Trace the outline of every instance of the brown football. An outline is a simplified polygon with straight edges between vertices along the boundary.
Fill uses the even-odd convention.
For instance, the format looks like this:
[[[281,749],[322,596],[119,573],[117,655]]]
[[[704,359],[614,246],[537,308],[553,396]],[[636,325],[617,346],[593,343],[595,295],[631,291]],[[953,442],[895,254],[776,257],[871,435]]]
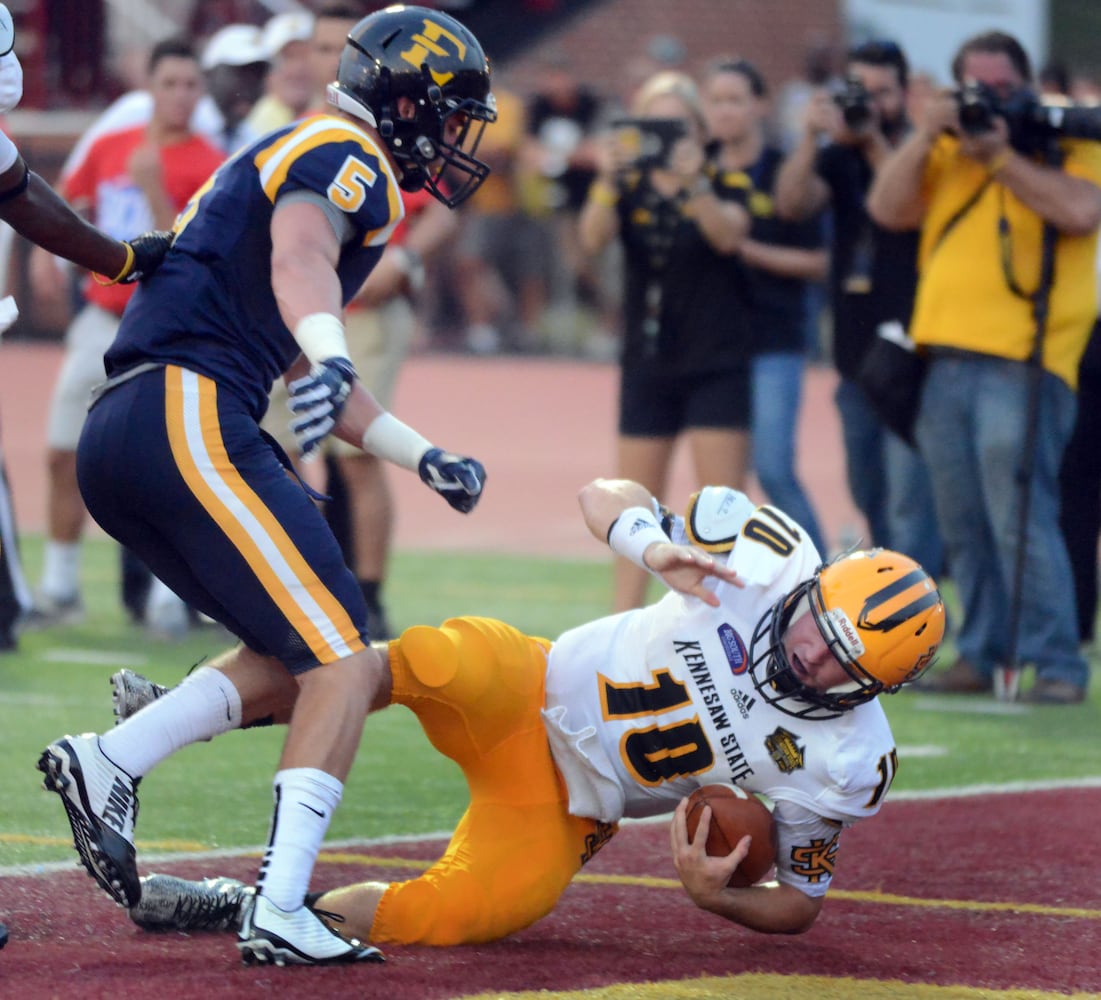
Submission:
[[[770,810],[755,796],[737,787],[725,785],[706,785],[695,790],[689,797],[687,816],[688,839],[693,840],[705,805],[711,806],[712,814],[706,847],[709,856],[725,856],[733,850],[743,836],[749,835],[753,838],[749,853],[733,874],[728,884],[733,887],[744,887],[752,885],[764,878],[775,863],[778,844],[776,826]]]

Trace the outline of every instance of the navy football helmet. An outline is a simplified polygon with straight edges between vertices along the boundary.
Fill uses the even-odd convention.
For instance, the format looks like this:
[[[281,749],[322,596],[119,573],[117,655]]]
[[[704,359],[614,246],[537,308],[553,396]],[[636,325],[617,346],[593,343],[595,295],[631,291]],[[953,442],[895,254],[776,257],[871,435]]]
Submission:
[[[401,187],[408,192],[427,188],[433,196],[451,208],[461,203],[481,185],[490,169],[474,155],[486,125],[496,120],[495,100],[490,89],[490,67],[481,46],[471,32],[448,14],[422,7],[401,5],[385,8],[362,19],[349,34],[340,62],[336,81],[328,87],[328,102],[374,127],[402,170]],[[411,118],[399,113],[398,100],[406,97],[416,110]]]

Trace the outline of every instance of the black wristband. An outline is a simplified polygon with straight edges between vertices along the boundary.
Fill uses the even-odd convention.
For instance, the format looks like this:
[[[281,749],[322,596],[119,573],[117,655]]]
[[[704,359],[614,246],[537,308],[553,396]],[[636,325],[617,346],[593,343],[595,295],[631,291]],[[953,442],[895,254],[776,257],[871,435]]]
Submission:
[[[14,186],[3,192],[0,192],[0,204],[3,204],[23,194],[28,189],[31,172],[24,160],[24,172],[20,181]]]

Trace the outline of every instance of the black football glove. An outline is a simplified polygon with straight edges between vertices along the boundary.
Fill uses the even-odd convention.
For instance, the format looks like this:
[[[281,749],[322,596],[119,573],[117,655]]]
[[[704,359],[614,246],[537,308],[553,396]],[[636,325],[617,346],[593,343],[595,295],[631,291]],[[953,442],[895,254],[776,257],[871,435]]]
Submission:
[[[133,259],[128,270],[124,271],[116,281],[122,284],[130,284],[148,277],[159,267],[172,245],[175,234],[170,231],[150,231],[126,242],[133,252]]]
[[[303,456],[310,454],[336,425],[356,379],[356,373],[350,361],[344,358],[333,357],[314,365],[309,374],[290,383],[288,406],[297,417],[289,424]]]
[[[432,448],[423,455],[419,464],[419,474],[422,481],[446,500],[452,508],[468,514],[477,504],[484,488],[486,474],[483,465],[475,459],[446,452],[439,448]]]

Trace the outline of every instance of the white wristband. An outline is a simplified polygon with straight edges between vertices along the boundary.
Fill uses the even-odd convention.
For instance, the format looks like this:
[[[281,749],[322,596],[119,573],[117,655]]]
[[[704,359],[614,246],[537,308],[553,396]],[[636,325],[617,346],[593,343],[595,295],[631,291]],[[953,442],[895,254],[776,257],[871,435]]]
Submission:
[[[644,561],[644,553],[649,546],[656,542],[670,542],[670,538],[660,526],[653,512],[645,507],[637,506],[623,510],[609,531],[608,542],[612,550],[649,572],[654,572]]]
[[[417,472],[421,457],[433,446],[428,440],[388,412],[384,412],[374,419],[363,434],[361,444],[364,450],[395,464]]]
[[[303,317],[296,326],[293,335],[302,351],[313,365],[331,358],[350,359],[344,331],[344,326],[339,318],[329,313],[314,313]]]

